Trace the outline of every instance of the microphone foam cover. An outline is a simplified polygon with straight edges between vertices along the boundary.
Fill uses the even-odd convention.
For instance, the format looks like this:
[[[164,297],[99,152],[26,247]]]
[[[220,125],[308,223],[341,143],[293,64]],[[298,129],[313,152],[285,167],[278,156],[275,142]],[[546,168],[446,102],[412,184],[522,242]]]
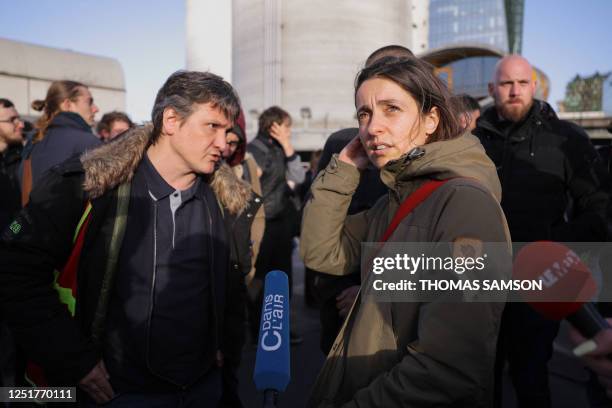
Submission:
[[[257,389],[261,391],[269,389],[280,391],[284,391],[290,381],[290,340],[289,336],[290,320],[288,276],[283,272],[275,269],[266,275],[260,327],[255,366],[253,377]]]

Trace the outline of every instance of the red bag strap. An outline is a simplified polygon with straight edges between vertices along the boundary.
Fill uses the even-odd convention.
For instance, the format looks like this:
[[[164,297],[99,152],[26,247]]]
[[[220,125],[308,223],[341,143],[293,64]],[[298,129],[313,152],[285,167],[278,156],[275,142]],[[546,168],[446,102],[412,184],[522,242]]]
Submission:
[[[402,220],[411,213],[414,209],[428,198],[436,190],[451,179],[445,179],[443,180],[431,180],[426,182],[404,200],[398,209],[387,229],[383,235],[380,242],[386,242],[393,233]]]

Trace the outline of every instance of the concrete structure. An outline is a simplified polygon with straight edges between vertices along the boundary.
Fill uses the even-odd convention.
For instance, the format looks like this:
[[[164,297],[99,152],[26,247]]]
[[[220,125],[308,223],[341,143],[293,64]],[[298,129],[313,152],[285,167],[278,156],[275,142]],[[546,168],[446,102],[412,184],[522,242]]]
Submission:
[[[240,0],[225,1],[205,0],[186,0],[187,18],[187,69],[212,70],[228,79],[231,71],[231,81],[240,95],[246,118],[249,137],[255,136],[257,116],[268,106],[278,105],[290,112],[294,120],[294,141],[297,151],[308,151],[321,148],[329,133],[339,128],[356,125],[353,96],[354,78],[371,52],[384,45],[400,44],[419,52],[428,48],[428,0],[388,0],[384,3],[346,0],[332,2],[321,0]]]
[[[586,111],[582,112],[559,112],[558,114],[559,118],[573,122],[582,127],[588,134],[594,144],[603,144],[605,141],[608,145],[612,135],[609,130],[612,129],[612,114],[601,111]]]
[[[409,40],[409,48],[416,54],[426,51],[429,47],[429,0],[409,0],[410,19],[412,24],[408,29],[410,31]]]
[[[47,90],[52,81],[68,79],[81,82],[88,86],[96,103],[102,113],[114,110],[125,111],[126,105],[125,99],[126,93],[124,76],[123,71],[119,62],[111,58],[89,55],[72,51],[34,45],[16,41],[0,38],[0,93],[0,97],[8,98],[14,102],[18,111],[25,117],[32,119],[41,114],[33,110],[30,105],[33,100],[45,98]]]
[[[227,80],[231,80],[232,68],[232,2],[228,0],[186,0],[186,69],[213,72],[221,76]]]
[[[417,49],[427,49],[427,1],[407,0],[388,0],[383,7],[380,2],[305,0],[232,0],[232,82],[240,94],[250,135],[255,131],[257,115],[270,105],[278,105],[289,111],[294,120],[294,137],[296,149],[301,151],[319,149],[330,132],[336,129],[356,125],[353,95],[353,85],[355,76],[371,52],[384,45],[398,44]]]

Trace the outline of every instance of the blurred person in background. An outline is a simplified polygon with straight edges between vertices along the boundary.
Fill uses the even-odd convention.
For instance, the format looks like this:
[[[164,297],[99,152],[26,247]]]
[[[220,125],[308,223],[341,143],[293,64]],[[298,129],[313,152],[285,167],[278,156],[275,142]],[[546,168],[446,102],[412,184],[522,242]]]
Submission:
[[[535,76],[530,62],[517,54],[503,57],[497,64],[488,90],[496,103],[482,113],[473,132],[480,140],[488,155],[495,164],[502,186],[503,199],[502,204],[514,242],[528,242],[544,240],[563,242],[600,242],[606,240],[607,232],[605,216],[609,198],[598,175],[599,157],[583,129],[572,123],[559,119],[548,103],[534,99],[536,88]],[[502,375],[507,360],[519,407],[551,407],[548,364],[553,354],[553,342],[559,330],[559,322],[545,319],[525,303],[511,302],[505,308],[499,340],[497,360],[497,405],[501,405]]]
[[[22,204],[27,203],[29,192],[47,170],[69,158],[101,145],[99,139],[93,134],[92,129],[95,119],[95,114],[99,111],[88,88],[80,82],[64,80],[53,82],[49,88],[45,100],[34,100],[31,105],[34,110],[44,112],[35,125],[37,130],[31,145],[26,146],[24,153],[22,168],[20,172],[22,191]]]
[[[476,122],[479,117],[481,113],[479,104],[477,100],[469,95],[465,94],[461,94],[459,95],[453,96],[453,100],[457,105],[457,109],[459,113],[460,125],[465,128],[471,131],[476,127]]]
[[[21,207],[20,190],[18,178],[18,169],[24,142],[23,133],[24,123],[18,113],[13,103],[9,99],[0,98],[0,197],[0,229],[4,228]]]
[[[509,247],[510,238],[500,204],[501,188],[494,166],[477,139],[460,127],[449,92],[443,82],[433,74],[429,65],[414,57],[401,58],[385,57],[362,69],[355,82],[355,100],[359,129],[358,135],[340,152],[316,178],[304,211],[301,250],[305,265],[321,272],[336,275],[353,273],[361,263],[361,243],[381,241],[387,235],[389,242],[429,242],[450,243],[456,250],[470,243],[499,242]],[[490,407],[493,399],[495,349],[503,303],[448,302],[444,299],[427,302],[376,302],[360,291],[349,312],[313,388],[308,407]],[[352,215],[346,214],[363,170],[369,162],[375,165],[390,192],[380,198],[371,209]],[[412,211],[397,219],[397,210],[412,195],[420,199]],[[422,187],[435,186],[429,196],[424,196]],[[364,283],[369,278],[370,268],[361,271]],[[391,217],[398,222],[396,229],[389,229]]]
[[[265,227],[265,218],[260,180],[261,172],[251,154],[246,151],[247,141],[244,116],[242,110],[235,124],[226,132],[226,146],[222,153],[224,163],[218,171],[229,168],[237,178],[248,183],[254,194],[249,205],[239,217],[226,216],[227,229],[235,231],[238,237],[248,237],[249,239],[236,240],[237,245],[232,246],[230,250],[232,254],[231,258],[236,260],[229,272],[237,275],[230,280],[238,286],[230,291],[234,294],[231,301],[241,313],[237,313],[230,318],[226,318],[229,335],[229,339],[224,348],[224,363],[222,371],[223,381],[223,392],[220,403],[218,408],[239,408],[243,406],[238,393],[238,379],[237,372],[241,359],[242,351],[245,341],[245,313],[247,309],[252,310],[263,289],[263,281],[259,278],[255,278],[255,264]],[[249,324],[258,328],[260,323],[249,313]]]
[[[292,192],[288,183],[299,184],[304,181],[305,171],[301,164],[300,158],[293,147],[291,140],[291,131],[292,121],[289,113],[277,106],[268,107],[258,118],[258,132],[256,138],[247,145],[247,151],[252,154],[262,173],[260,178],[264,202],[265,220],[265,230],[256,263],[256,278],[263,280],[269,271],[278,269],[286,272],[289,278],[289,290],[292,294],[292,261],[293,237],[299,234],[298,211],[292,201]],[[256,306],[250,310],[258,323],[261,310],[261,295]],[[251,327],[251,338],[253,343],[257,343],[259,326]],[[296,344],[302,341],[295,331],[291,330],[292,343]]]
[[[117,111],[113,111],[104,114],[96,127],[97,133],[102,141],[107,142],[115,138],[115,137],[133,127],[135,126],[128,115],[122,112]]]
[[[311,153],[308,170],[306,172],[304,182],[300,184],[296,187],[296,192],[298,195],[300,203],[300,225],[301,223],[301,217],[303,208],[309,194],[310,188],[317,174],[319,161],[323,151],[320,149]],[[315,289],[314,285],[317,272],[309,268],[305,268],[305,277],[304,298],[306,305],[313,307],[317,306],[317,299],[315,293]]]
[[[21,207],[20,190],[17,174],[18,168],[21,158],[21,153],[23,145],[23,130],[24,124],[13,103],[8,99],[0,98],[0,230],[5,229]],[[0,309],[0,387],[14,386],[16,379],[16,359],[14,343],[11,333],[4,323],[4,319]]]
[[[300,184],[295,188],[299,196],[301,202],[304,203],[307,197],[311,185],[315,178],[318,173],[318,168],[320,159],[324,150],[319,149],[311,153],[309,162],[309,166],[305,174],[304,182]]]

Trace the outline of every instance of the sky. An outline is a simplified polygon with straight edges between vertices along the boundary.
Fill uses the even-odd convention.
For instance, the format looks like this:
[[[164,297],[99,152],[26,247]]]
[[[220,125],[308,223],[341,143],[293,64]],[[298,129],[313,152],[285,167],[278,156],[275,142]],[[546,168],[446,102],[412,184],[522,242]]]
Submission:
[[[118,59],[123,68],[126,82],[128,114],[136,121],[148,120],[157,91],[172,72],[185,67],[185,0],[0,0],[0,37]]]
[[[525,10],[522,53],[532,64],[540,69],[549,77],[551,84],[551,93],[548,100],[556,110],[557,102],[564,98],[566,85],[576,74],[591,75],[597,71],[603,73],[612,71],[612,1],[608,0],[525,0]]]
[[[127,112],[137,121],[148,120],[156,92],[170,73],[185,67],[185,0],[0,0],[0,37],[109,57],[117,59],[124,69],[127,93]],[[612,14],[612,1],[608,0],[525,0],[525,10],[523,40],[523,55],[548,75],[551,83],[550,103],[557,109],[556,102],[563,99],[566,85],[577,73],[583,75],[612,71],[612,63],[610,18]]]

